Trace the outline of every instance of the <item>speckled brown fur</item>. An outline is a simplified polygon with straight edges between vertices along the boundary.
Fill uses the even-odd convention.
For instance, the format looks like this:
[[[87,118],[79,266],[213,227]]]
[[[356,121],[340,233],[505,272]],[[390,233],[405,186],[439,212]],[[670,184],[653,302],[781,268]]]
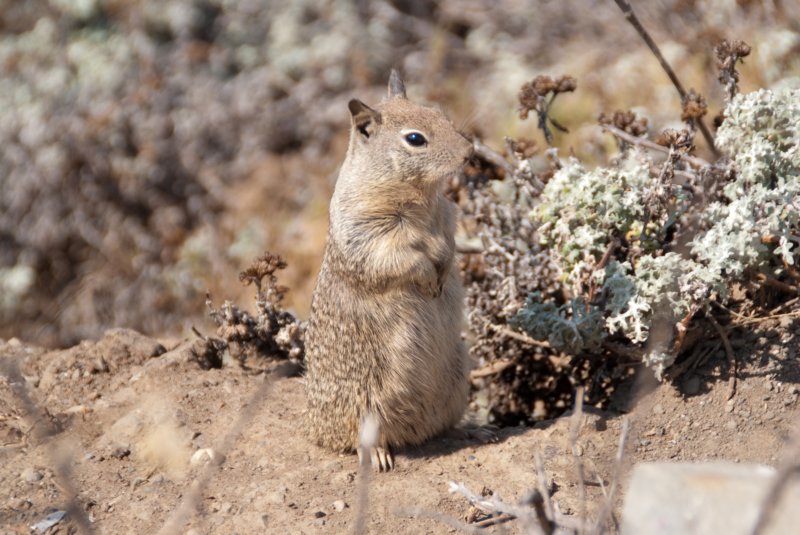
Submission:
[[[330,228],[324,259],[314,293],[306,339],[307,432],[317,444],[334,451],[353,451],[358,445],[358,432],[363,418],[370,412],[379,422],[378,448],[418,444],[459,422],[467,405],[469,360],[461,338],[463,315],[463,294],[458,272],[454,267],[455,208],[442,194],[445,181],[457,172],[471,152],[471,145],[438,109],[418,105],[406,99],[401,80],[393,72],[387,99],[373,109],[356,100],[351,101],[352,129],[348,151],[337,182],[330,208]],[[419,132],[428,140],[424,147],[413,147],[405,137],[411,132]]]

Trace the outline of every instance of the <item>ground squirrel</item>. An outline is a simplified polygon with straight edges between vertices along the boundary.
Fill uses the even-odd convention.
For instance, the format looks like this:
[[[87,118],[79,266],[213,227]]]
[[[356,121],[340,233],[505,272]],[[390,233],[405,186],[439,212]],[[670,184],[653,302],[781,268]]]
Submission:
[[[307,431],[317,444],[336,451],[357,450],[359,429],[367,413],[373,415],[379,426],[379,438],[371,453],[381,471],[393,468],[392,447],[418,444],[460,422],[468,400],[468,356],[461,337],[463,318],[463,291],[454,262],[455,206],[443,195],[444,183],[457,173],[471,153],[472,147],[440,110],[413,103],[406,98],[404,84],[395,70],[391,73],[387,99],[373,109],[355,98],[349,102],[352,126],[349,145],[330,205],[330,227],[323,261],[313,296],[306,338]]]

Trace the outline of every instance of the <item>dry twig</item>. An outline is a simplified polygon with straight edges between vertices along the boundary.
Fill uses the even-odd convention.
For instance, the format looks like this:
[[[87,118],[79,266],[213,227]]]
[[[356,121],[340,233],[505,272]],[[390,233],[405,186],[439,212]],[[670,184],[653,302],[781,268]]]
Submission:
[[[0,362],[0,372],[7,377],[9,386],[14,394],[21,401],[22,409],[25,418],[30,424],[32,430],[35,424],[42,422],[36,436],[45,442],[45,449],[56,479],[57,486],[61,489],[65,499],[64,507],[67,513],[67,517],[75,521],[80,532],[86,535],[90,535],[94,533],[90,520],[79,501],[77,490],[74,485],[69,461],[61,451],[59,441],[52,437],[58,432],[50,423],[46,413],[42,410],[31,396],[29,391],[27,382],[19,370],[18,363],[14,358],[7,358]]]
[[[800,456],[800,427],[796,426],[790,443],[790,447],[786,448],[786,452],[782,463],[774,477],[771,487],[764,497],[756,522],[750,535],[761,535],[768,532],[766,529],[769,525],[776,510],[781,503],[781,493],[786,489],[792,478],[800,475],[800,465],[797,460]],[[794,423],[799,424],[800,420]]]
[[[202,502],[202,494],[212,477],[221,466],[228,454],[233,448],[242,433],[251,422],[259,410],[264,407],[264,401],[274,379],[290,375],[289,367],[279,365],[271,375],[266,376],[247,402],[240,410],[238,418],[230,428],[218,448],[214,448],[216,453],[193,483],[181,502],[174,510],[172,514],[162,526],[158,533],[165,535],[183,532],[184,525],[198,509]]]
[[[532,186],[534,195],[542,192],[545,185],[539,178],[530,173],[526,174],[521,172],[519,166],[522,162],[518,161],[511,150],[511,158],[515,160],[516,164],[513,164],[500,154],[476,138],[473,138],[473,151],[475,156],[503,170],[508,178],[515,180],[522,180],[529,183]]]
[[[393,513],[397,515],[412,518],[426,518],[438,521],[452,528],[468,534],[477,535],[483,535],[485,532],[481,526],[467,524],[442,513],[433,511],[429,511],[419,507],[405,507],[403,508],[397,508],[393,509]]]
[[[622,462],[624,457],[625,449],[630,428],[630,421],[627,417],[623,419],[617,451],[614,463],[611,484],[604,504],[600,514],[597,519],[593,532],[596,535],[601,535],[603,532],[603,527],[608,517],[612,514],[613,504],[621,475],[622,469]]]
[[[575,403],[570,428],[570,441],[571,449],[575,463],[577,478],[580,504],[579,523],[579,532],[581,535],[585,533],[587,508],[587,498],[585,484],[585,478],[583,464],[579,453],[578,440],[578,436],[583,420],[583,405],[584,391],[582,387],[579,387],[576,392]]]
[[[545,528],[545,535],[551,535],[555,528],[555,512],[547,483],[544,468],[543,460],[541,454],[537,451],[534,457],[537,475],[537,479],[541,494],[543,498],[545,511],[546,515],[549,520],[548,524],[542,523],[543,528]]]
[[[606,124],[600,124],[601,128],[619,138],[629,143],[666,154],[670,153],[669,147],[662,146],[646,139],[634,136],[612,125]],[[683,153],[679,153],[679,158],[699,168],[710,166],[709,162],[699,157]]]
[[[641,23],[627,0],[614,0],[617,5],[623,13],[625,17],[635,29],[659,62],[662,68],[668,76],[678,92],[683,103],[688,102],[688,94],[673,70],[661,53],[657,45],[650,35]],[[696,122],[710,150],[715,157],[720,156],[714,144],[713,138],[702,120],[698,118]]]
[[[729,387],[727,398],[729,400],[734,396],[736,391],[737,371],[737,363],[734,352],[724,328],[721,326],[713,316],[709,314],[708,317],[710,322],[718,334],[725,349],[728,365],[730,370]]]

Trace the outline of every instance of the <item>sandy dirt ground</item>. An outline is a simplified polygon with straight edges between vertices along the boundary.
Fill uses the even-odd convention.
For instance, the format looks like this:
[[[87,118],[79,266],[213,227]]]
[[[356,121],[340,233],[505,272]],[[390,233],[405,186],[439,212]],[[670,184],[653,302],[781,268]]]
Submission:
[[[740,363],[736,393],[729,401],[728,366],[721,352],[676,383],[644,387],[635,382],[620,391],[608,411],[585,408],[572,454],[570,416],[541,422],[534,427],[499,429],[499,442],[484,444],[460,434],[438,438],[422,447],[399,452],[395,472],[369,475],[365,485],[360,482],[357,456],[326,452],[307,442],[301,426],[305,400],[301,375],[286,373],[288,365],[266,361],[246,369],[235,362],[217,369],[203,369],[192,355],[193,341],[156,341],[129,330],[112,330],[99,342],[84,342],[68,350],[50,351],[11,340],[0,343],[0,535],[30,533],[31,527],[55,511],[71,511],[47,533],[75,533],[83,520],[96,533],[348,533],[360,518],[370,533],[452,533],[456,522],[479,519],[463,495],[447,493],[449,482],[460,482],[476,493],[492,494],[515,504],[537,486],[536,453],[541,454],[549,492],[562,514],[578,518],[583,510],[575,462],[583,464],[587,508],[590,518],[601,506],[614,473],[614,459],[624,418],[631,421],[615,510],[619,511],[632,465],[647,460],[726,460],[774,465],[780,461],[797,415],[800,373],[797,357],[797,324],[775,324],[733,340]],[[486,530],[520,532],[519,520]]]

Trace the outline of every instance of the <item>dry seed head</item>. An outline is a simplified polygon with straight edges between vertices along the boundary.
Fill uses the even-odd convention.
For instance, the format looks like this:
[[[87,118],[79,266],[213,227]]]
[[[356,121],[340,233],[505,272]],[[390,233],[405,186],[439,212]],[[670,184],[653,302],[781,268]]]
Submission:
[[[696,92],[691,88],[683,100],[682,105],[682,113],[681,117],[682,121],[700,120],[708,111],[707,103],[704,97]]]
[[[598,119],[599,124],[609,125],[613,126],[630,134],[636,136],[643,136],[647,131],[647,119],[643,117],[638,117],[633,111],[627,110],[618,110],[610,115],[601,113]]]
[[[554,96],[560,93],[571,92],[577,88],[577,82],[575,78],[569,75],[563,75],[555,79],[545,75],[539,75],[531,81],[524,84],[520,90],[518,97],[520,104],[520,119],[526,119],[530,111],[541,111],[542,102],[545,96],[552,93]]]

